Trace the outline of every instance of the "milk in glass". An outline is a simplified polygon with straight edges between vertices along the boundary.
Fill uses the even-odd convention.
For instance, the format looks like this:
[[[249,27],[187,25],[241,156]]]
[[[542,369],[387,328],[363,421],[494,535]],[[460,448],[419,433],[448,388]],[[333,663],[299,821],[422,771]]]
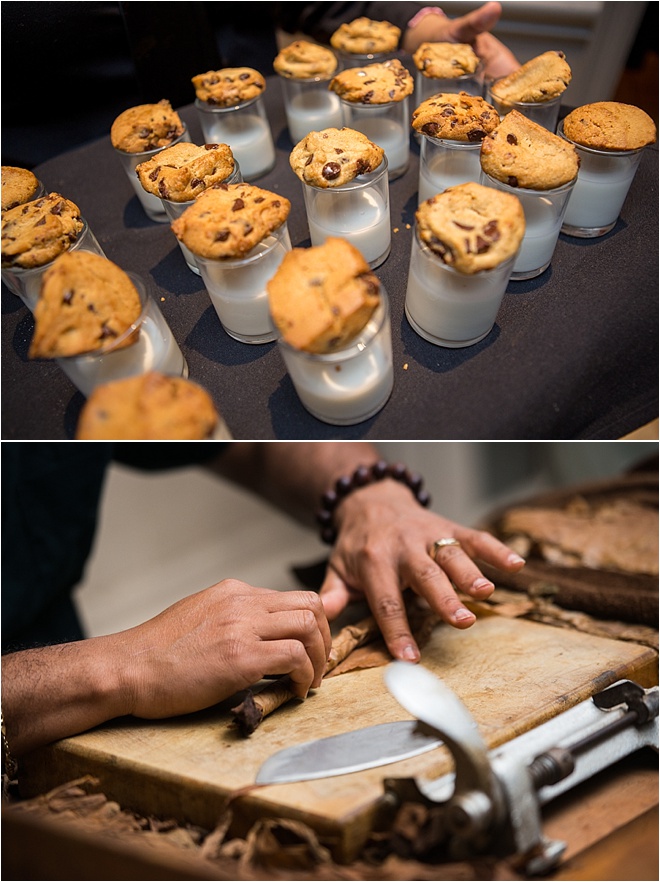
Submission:
[[[343,119],[340,101],[337,95],[327,90],[327,85],[324,80],[320,84],[314,83],[307,87],[301,82],[287,80],[283,82],[285,90],[285,109],[289,131],[292,142],[296,144],[312,131],[321,131],[327,128],[341,128],[343,124]]]
[[[390,179],[398,177],[404,173],[408,165],[410,140],[410,122],[408,110],[408,101],[407,97],[400,101],[382,105],[365,105],[342,101],[344,111],[345,125],[359,131],[384,150],[388,163],[388,172]]]
[[[479,183],[481,175],[480,155],[481,143],[459,142],[433,138],[422,134],[421,139],[418,193],[418,203],[422,202],[450,187],[471,181]]]
[[[195,103],[206,143],[223,143],[228,144],[241,169],[243,180],[248,181],[267,173],[274,167],[276,159],[271,129],[260,97],[232,107],[217,107],[197,99]]]

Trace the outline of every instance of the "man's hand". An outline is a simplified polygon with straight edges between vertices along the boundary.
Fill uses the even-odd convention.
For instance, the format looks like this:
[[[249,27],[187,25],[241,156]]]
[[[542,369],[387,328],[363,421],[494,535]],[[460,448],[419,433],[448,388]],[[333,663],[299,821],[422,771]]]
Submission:
[[[467,43],[472,45],[476,53],[484,61],[484,72],[487,77],[494,78],[505,76],[520,67],[520,63],[506,46],[489,32],[498,22],[502,12],[501,4],[496,2],[488,2],[477,9],[461,17],[451,19],[443,15],[431,14],[424,16],[418,24],[405,32],[402,43],[403,50],[412,54],[422,42],[446,42]]]
[[[364,595],[379,625],[391,654],[396,658],[417,661],[421,655],[409,628],[402,597],[402,591],[409,587],[448,623],[458,628],[468,628],[476,618],[461,602],[453,586],[475,600],[486,599],[494,589],[492,582],[485,578],[474,561],[480,559],[504,571],[515,572],[524,565],[524,560],[490,534],[461,526],[419,506],[408,489],[397,481],[385,480],[354,491],[343,500],[336,511],[339,531],[321,592],[324,607],[329,620],[335,618],[351,600]],[[433,560],[428,550],[440,538],[455,538],[461,544],[441,547]]]

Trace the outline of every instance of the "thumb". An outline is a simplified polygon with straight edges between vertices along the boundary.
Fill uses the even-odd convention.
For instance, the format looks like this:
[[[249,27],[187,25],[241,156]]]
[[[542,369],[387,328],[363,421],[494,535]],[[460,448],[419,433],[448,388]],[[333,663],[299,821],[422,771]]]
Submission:
[[[335,570],[328,566],[326,573],[319,595],[322,602],[326,616],[330,621],[336,618],[346,607],[352,598],[354,594]]]
[[[464,16],[451,20],[450,27],[450,35],[457,42],[471,43],[478,35],[493,28],[501,16],[502,8],[499,2],[487,2],[482,6]]]

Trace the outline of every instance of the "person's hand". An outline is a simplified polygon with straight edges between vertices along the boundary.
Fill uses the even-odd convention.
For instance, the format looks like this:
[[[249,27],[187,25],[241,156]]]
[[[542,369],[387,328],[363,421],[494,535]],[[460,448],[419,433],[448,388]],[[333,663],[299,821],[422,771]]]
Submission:
[[[319,598],[314,592],[267,590],[228,578],[205,590],[182,599],[145,623],[114,636],[121,650],[118,660],[126,690],[128,712],[140,718],[160,718],[188,713],[208,707],[257,682],[266,675],[289,675],[300,698],[305,697],[310,687],[320,686],[331,646],[330,629]]]
[[[520,64],[513,53],[499,40],[489,32],[498,22],[502,12],[501,4],[497,2],[487,2],[477,9],[463,16],[452,19],[443,15],[433,14],[425,15],[416,26],[405,31],[401,47],[412,55],[422,42],[446,42],[467,43],[472,45],[476,54],[484,61],[484,73],[486,77],[495,78],[505,76],[519,68]]]
[[[504,571],[515,572],[525,564],[523,559],[489,533],[464,527],[421,507],[406,487],[396,481],[386,480],[365,487],[348,495],[337,508],[335,514],[339,529],[320,595],[327,615],[331,621],[354,599],[364,595],[393,657],[413,661],[419,660],[419,650],[410,631],[402,596],[403,589],[411,588],[446,622],[458,628],[468,628],[477,619],[461,602],[453,586],[475,600],[487,599],[495,588],[491,581],[485,578],[474,561],[480,559]],[[439,547],[434,560],[429,552],[435,540],[453,538],[461,544]]]

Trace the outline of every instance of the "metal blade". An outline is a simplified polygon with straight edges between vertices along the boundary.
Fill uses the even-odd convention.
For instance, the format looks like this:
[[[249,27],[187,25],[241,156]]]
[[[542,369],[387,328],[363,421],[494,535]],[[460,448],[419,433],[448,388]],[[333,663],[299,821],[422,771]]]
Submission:
[[[443,742],[436,736],[422,731],[417,720],[408,720],[381,724],[312,741],[280,750],[263,763],[256,777],[256,784],[271,784],[309,780],[346,774],[392,763],[412,757],[440,746]]]

